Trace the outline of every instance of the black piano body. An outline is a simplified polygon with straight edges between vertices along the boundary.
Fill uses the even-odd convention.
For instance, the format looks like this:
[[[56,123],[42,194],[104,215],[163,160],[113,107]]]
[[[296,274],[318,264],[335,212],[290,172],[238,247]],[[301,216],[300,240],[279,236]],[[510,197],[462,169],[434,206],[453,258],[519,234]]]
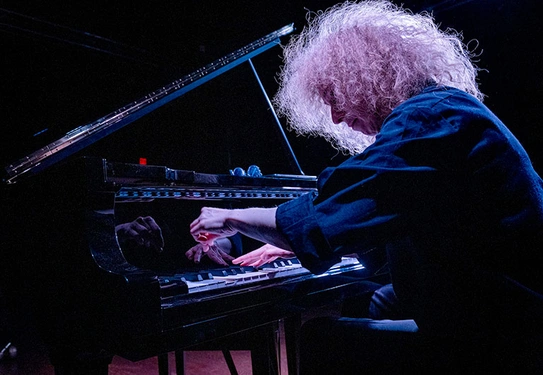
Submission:
[[[131,164],[97,157],[75,157],[80,151],[112,137],[113,133],[216,76],[244,62],[249,63],[259,81],[250,58],[278,44],[279,38],[292,31],[292,25],[288,25],[150,94],[139,100],[89,124],[75,129],[56,141],[7,166],[2,188],[5,235],[1,243],[9,255],[9,262],[3,262],[2,286],[19,299],[28,300],[58,374],[76,374],[85,369],[107,372],[107,366],[114,354],[134,361],[215,341],[224,337],[268,325],[281,319],[299,316],[299,311],[365,292],[359,281],[370,277],[367,270],[351,257],[324,275],[312,275],[294,260],[284,260],[260,270],[189,263],[183,253],[195,244],[189,233],[189,225],[204,204],[232,208],[252,206],[273,206],[316,189],[316,179],[302,174],[286,138],[280,140],[294,174],[265,175],[261,177],[241,175],[201,173],[164,166]],[[153,216],[162,228],[165,239],[165,250],[159,254],[137,252],[120,246],[114,227],[139,216]],[[244,252],[259,245],[244,238]],[[295,359],[290,361],[295,370]]]
[[[294,259],[277,261],[259,270],[248,267],[220,267],[216,265],[191,265],[183,261],[184,253],[195,241],[174,238],[181,233],[188,235],[188,225],[203,205],[226,207],[272,206],[315,190],[315,180],[306,176],[256,177],[208,174],[156,166],[119,163],[97,158],[81,158],[51,169],[38,184],[29,185],[30,192],[19,186],[11,194],[22,194],[27,200],[11,199],[13,210],[29,209],[20,202],[30,202],[32,195],[40,198],[41,204],[31,203],[32,215],[39,223],[11,223],[23,228],[32,228],[32,234],[22,230],[18,240],[21,250],[14,273],[26,276],[24,283],[38,317],[43,336],[50,351],[53,364],[59,368],[89,368],[91,360],[101,364],[116,354],[134,361],[197,345],[295,316],[305,309],[341,300],[344,296],[363,293],[359,281],[371,276],[356,259],[350,259],[323,275],[312,275]],[[164,229],[165,247],[161,254],[151,254],[155,259],[141,259],[131,262],[129,250],[121,248],[115,230],[116,225],[139,214],[151,214]],[[62,189],[56,182],[63,180]]]

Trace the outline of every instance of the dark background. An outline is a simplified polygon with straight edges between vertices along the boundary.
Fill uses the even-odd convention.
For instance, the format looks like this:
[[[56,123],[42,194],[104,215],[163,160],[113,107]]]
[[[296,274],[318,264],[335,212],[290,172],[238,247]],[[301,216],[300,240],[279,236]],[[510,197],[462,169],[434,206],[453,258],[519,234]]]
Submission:
[[[289,23],[294,23],[297,32],[303,28],[307,10],[318,11],[333,5],[334,1],[285,0],[279,1],[255,1],[167,0],[156,2],[111,1],[105,2],[84,0],[55,5],[39,1],[4,1],[0,7],[0,37],[2,41],[1,100],[1,126],[0,160],[4,166],[61,137],[70,130],[93,121]],[[244,63],[78,153],[103,157],[116,161],[136,163],[143,156],[152,164],[212,173],[225,173],[237,166],[259,165],[264,173],[294,173],[272,115],[248,64]],[[531,155],[536,169],[542,171],[540,103],[542,91],[540,0],[423,1],[401,2],[413,11],[430,10],[442,26],[463,30],[464,41],[473,47],[479,42],[478,66],[486,70],[480,73],[481,90],[487,95],[485,102],[511,129]],[[318,174],[325,166],[337,164],[345,158],[320,139],[301,138],[286,132],[303,171],[307,174]],[[275,47],[252,59],[270,98],[276,90],[275,76],[281,63],[281,48]]]

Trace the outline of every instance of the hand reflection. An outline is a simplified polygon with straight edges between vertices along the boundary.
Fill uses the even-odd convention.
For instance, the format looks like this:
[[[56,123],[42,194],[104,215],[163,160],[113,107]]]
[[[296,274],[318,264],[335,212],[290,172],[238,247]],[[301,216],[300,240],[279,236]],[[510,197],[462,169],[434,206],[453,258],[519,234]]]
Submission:
[[[134,221],[117,225],[115,228],[121,248],[125,244],[132,246],[137,246],[151,249],[157,252],[161,252],[164,247],[164,241],[161,229],[152,217],[148,216],[142,217],[141,216],[134,220]]]

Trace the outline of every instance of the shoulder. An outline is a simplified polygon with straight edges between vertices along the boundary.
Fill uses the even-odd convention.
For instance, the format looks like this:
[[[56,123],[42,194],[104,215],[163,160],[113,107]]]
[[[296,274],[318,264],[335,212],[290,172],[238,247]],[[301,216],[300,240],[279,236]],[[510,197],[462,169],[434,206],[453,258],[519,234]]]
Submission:
[[[463,91],[450,87],[431,85],[418,94],[407,100],[394,109],[384,122],[381,132],[382,136],[386,138],[390,136],[399,136],[403,139],[425,135],[433,135],[440,136],[453,133],[471,126],[476,123],[485,126],[491,126],[499,121],[485,105],[475,97]]]
[[[472,95],[464,91],[452,87],[446,86],[430,85],[417,94],[408,99],[399,105],[394,111],[404,111],[408,109],[431,109],[438,110],[442,107],[455,106],[463,106],[471,108],[485,108],[481,101]]]

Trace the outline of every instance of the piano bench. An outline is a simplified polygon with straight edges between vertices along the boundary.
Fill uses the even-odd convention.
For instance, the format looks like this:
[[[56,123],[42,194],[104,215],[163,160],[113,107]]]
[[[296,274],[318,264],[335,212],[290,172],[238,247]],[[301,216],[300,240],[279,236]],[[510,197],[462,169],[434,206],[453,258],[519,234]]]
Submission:
[[[379,321],[365,318],[321,317],[306,322],[302,327],[301,340],[300,375],[333,374],[396,374],[412,372],[435,374],[446,373],[460,374],[465,373],[498,373],[502,374],[533,373],[543,373],[543,335],[530,340],[523,338],[516,340],[477,339],[469,338],[435,337],[419,332],[413,320],[390,321]]]

